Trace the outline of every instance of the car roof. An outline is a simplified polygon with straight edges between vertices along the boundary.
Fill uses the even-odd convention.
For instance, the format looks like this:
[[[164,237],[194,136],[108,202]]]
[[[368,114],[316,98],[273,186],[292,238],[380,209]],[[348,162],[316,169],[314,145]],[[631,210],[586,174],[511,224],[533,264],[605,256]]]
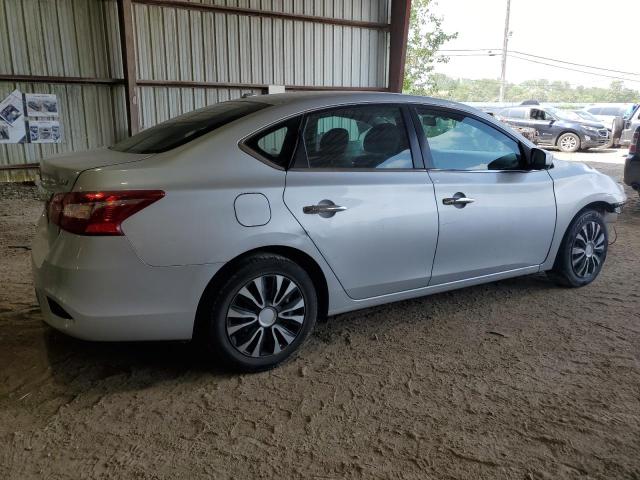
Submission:
[[[521,110],[535,108],[540,109],[545,107],[541,105],[515,105],[513,106],[505,107],[501,110],[512,109],[523,109]]]
[[[278,94],[259,95],[251,96],[234,101],[258,102],[270,105],[274,108],[265,108],[243,118],[251,128],[258,129],[286,117],[301,114],[308,111],[330,108],[338,108],[344,105],[375,103],[410,104],[418,104],[430,107],[440,107],[447,108],[479,117],[501,129],[505,129],[505,124],[499,121],[494,117],[475,107],[452,101],[430,97],[386,92],[320,91],[310,91],[306,92],[290,92]]]
[[[260,95],[246,97],[248,101],[267,103],[275,106],[294,105],[299,104],[305,108],[311,106],[316,107],[329,106],[338,104],[383,102],[388,103],[416,103],[453,108],[472,113],[484,113],[477,108],[453,101],[424,96],[409,95],[397,93],[368,91],[310,91],[308,92],[290,92],[278,94]]]
[[[614,108],[627,108],[634,105],[635,104],[630,102],[628,103],[596,103],[588,105],[583,108],[595,108],[599,107]]]

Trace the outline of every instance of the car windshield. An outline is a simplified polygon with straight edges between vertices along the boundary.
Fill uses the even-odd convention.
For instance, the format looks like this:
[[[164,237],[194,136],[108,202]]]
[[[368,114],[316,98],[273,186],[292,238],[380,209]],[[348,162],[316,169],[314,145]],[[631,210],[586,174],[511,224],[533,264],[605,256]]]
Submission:
[[[110,147],[111,149],[122,152],[147,154],[164,152],[189,142],[201,136],[249,114],[268,107],[266,103],[247,101],[228,101],[199,109],[172,119],[145,130]]]
[[[639,105],[634,104],[632,105],[631,105],[625,110],[623,114],[623,118],[626,119],[630,118],[633,114],[638,106]]]

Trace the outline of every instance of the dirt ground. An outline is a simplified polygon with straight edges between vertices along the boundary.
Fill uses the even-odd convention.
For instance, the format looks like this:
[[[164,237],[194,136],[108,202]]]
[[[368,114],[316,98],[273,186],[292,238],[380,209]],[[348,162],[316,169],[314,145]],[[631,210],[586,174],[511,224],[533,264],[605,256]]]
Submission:
[[[600,278],[588,287],[575,290],[558,288],[540,274],[341,315],[321,324],[298,358],[271,372],[252,375],[225,374],[199,356],[189,344],[171,343],[96,344],[67,338],[43,325],[32,291],[28,247],[40,208],[32,188],[0,186],[0,479],[55,478],[265,478],[566,479],[640,479],[640,201],[630,190],[630,201],[616,228],[617,235]],[[619,179],[623,168],[618,164],[592,164]]]

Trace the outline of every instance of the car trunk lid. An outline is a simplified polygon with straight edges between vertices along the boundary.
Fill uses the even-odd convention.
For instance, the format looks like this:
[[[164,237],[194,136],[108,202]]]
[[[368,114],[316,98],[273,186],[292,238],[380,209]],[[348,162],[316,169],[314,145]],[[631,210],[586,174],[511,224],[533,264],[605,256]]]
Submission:
[[[70,192],[82,172],[93,169],[115,165],[140,161],[152,156],[154,154],[140,154],[120,152],[106,148],[102,149],[80,152],[51,157],[42,160],[40,166],[40,177],[38,183],[40,194],[45,203],[45,216],[48,221],[48,213],[50,202],[54,194]],[[52,222],[47,221],[47,235],[50,246],[59,233],[59,227]]]
[[[71,191],[76,180],[83,171],[108,166],[140,161],[151,156],[153,154],[140,154],[120,152],[106,148],[101,149],[74,153],[58,156],[50,157],[41,161],[40,168],[40,184],[41,192],[47,198],[55,193]]]

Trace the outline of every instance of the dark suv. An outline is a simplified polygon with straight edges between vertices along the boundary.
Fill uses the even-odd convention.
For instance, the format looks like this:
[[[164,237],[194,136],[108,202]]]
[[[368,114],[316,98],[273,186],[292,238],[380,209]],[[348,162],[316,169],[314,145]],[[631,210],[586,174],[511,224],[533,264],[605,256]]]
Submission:
[[[594,147],[599,147],[607,145],[609,141],[609,131],[601,123],[588,121],[571,111],[557,109],[553,107],[536,105],[508,107],[500,111],[499,115],[507,120],[511,124],[518,126],[535,128],[539,134],[538,144],[556,146],[564,152],[574,152]]]
[[[640,193],[640,125],[636,129],[630,142],[630,146],[629,153],[625,161],[624,178],[624,182]]]

